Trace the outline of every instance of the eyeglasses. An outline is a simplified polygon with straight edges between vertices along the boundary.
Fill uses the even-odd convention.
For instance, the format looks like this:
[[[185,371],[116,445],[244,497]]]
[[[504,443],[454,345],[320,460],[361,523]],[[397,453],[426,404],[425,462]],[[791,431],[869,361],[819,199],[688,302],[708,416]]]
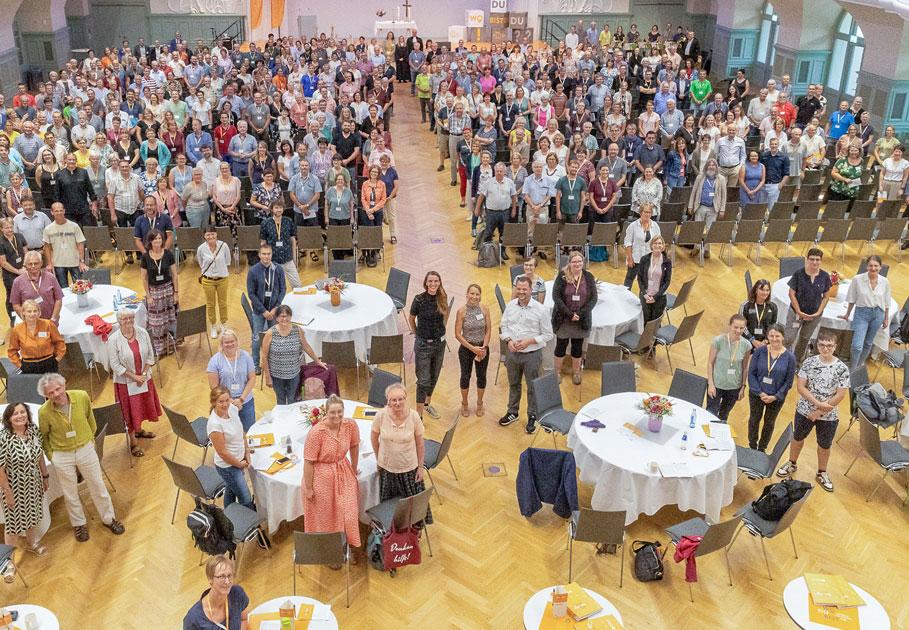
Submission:
[[[233,580],[233,574],[228,574],[224,575],[215,575],[214,578],[216,580],[225,581],[229,582]]]
[[[816,345],[820,348],[833,348],[837,345],[835,343],[827,342],[821,342]]]

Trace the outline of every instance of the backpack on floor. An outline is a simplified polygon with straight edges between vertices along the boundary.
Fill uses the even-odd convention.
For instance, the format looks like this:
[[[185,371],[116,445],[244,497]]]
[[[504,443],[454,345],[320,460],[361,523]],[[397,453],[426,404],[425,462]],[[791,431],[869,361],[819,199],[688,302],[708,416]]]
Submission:
[[[886,428],[894,425],[902,419],[902,409],[904,402],[903,398],[898,398],[892,390],[886,390],[878,383],[860,385],[855,388],[855,402],[857,407],[866,418],[873,424]]]
[[[477,260],[477,266],[483,268],[491,268],[499,266],[499,249],[493,242],[486,242],[479,245]]]
[[[373,527],[367,539],[366,554],[367,560],[372,567],[380,571],[385,571],[384,560],[382,549],[383,533]]]
[[[658,548],[662,545],[658,542],[643,541],[637,540],[632,543],[632,551],[634,555],[634,573],[636,578],[640,581],[645,582],[663,580],[664,572],[663,558],[666,552],[659,553]]]
[[[605,262],[609,260],[608,249],[604,246],[589,246],[589,252],[588,257],[590,262]]]
[[[770,484],[764,488],[759,498],[752,502],[752,508],[758,516],[767,521],[779,521],[789,508],[797,501],[802,498],[811,487],[810,483],[789,479],[783,481]]]
[[[228,554],[232,557],[236,549],[236,545],[233,541],[233,525],[221,509],[214,505],[205,504],[197,497],[195,501],[196,507],[187,517],[187,525],[194,541],[195,546],[208,555]]]

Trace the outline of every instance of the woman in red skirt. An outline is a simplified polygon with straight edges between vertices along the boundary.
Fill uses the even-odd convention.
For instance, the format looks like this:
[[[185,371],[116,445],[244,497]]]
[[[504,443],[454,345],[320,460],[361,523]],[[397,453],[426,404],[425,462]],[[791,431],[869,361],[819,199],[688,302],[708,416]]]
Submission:
[[[135,313],[127,308],[117,312],[119,329],[109,337],[111,369],[114,376],[115,398],[120,404],[124,421],[129,437],[132,455],[139,458],[145,454],[134,439],[139,438],[155,438],[154,433],[142,429],[142,421],[157,422],[161,414],[161,408],[157,392],[151,377],[151,369],[155,362],[155,356],[150,336],[144,329],[135,326]]]

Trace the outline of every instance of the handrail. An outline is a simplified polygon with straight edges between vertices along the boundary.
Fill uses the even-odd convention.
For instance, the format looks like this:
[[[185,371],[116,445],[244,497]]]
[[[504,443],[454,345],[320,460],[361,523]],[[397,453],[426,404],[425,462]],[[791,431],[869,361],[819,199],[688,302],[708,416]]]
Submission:
[[[218,34],[216,28],[211,28],[212,36],[212,45],[214,45],[230,31],[233,31],[228,37],[233,40],[239,40],[242,44],[244,32],[242,20],[238,18],[230,24],[219,33]]]
[[[543,16],[543,40],[550,44],[554,44],[553,40],[558,41],[562,40],[567,33],[567,30],[560,24],[549,16]]]

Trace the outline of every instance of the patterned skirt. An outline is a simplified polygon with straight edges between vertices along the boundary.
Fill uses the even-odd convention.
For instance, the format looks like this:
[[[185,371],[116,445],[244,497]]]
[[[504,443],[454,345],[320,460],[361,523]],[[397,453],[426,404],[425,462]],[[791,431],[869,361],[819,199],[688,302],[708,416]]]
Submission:
[[[148,298],[146,302],[147,312],[147,330],[151,338],[153,346],[157,355],[163,357],[166,353],[166,341],[168,332],[174,330],[176,325],[176,310],[174,300],[174,288],[172,282],[159,285],[149,285]]]
[[[380,501],[384,501],[392,498],[401,498],[415,495],[425,490],[425,485],[424,481],[417,481],[415,477],[416,469],[402,473],[392,473],[379,467],[380,483]],[[427,509],[425,524],[433,524],[433,519],[431,509]]]
[[[238,227],[241,223],[239,212],[238,208],[234,214],[223,211],[216,207],[215,214],[216,227],[229,227],[233,239],[236,241],[237,237]]]

